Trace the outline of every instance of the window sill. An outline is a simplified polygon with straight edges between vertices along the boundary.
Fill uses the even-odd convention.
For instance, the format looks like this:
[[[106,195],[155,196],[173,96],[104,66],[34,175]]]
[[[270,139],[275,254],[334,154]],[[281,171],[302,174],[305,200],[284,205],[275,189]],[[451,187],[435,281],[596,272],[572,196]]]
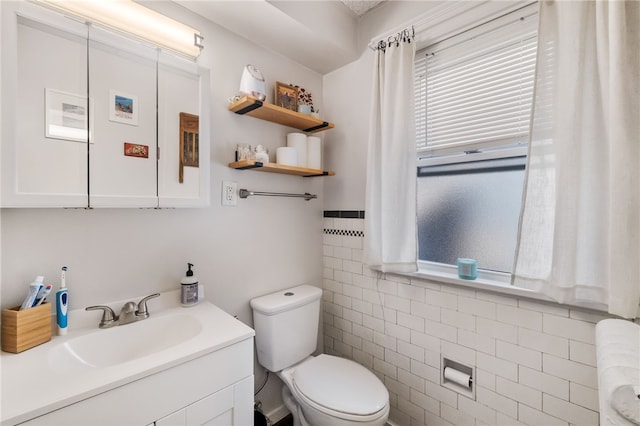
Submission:
[[[478,270],[478,278],[474,280],[468,280],[459,278],[457,274],[457,268],[454,266],[435,263],[431,262],[419,261],[419,272],[400,274],[413,278],[445,285],[457,286],[477,290],[502,294],[514,297],[531,299],[569,308],[577,308],[596,311],[599,313],[607,313],[607,307],[603,304],[562,304],[542,294],[535,291],[518,287],[511,285],[511,274],[482,270]]]

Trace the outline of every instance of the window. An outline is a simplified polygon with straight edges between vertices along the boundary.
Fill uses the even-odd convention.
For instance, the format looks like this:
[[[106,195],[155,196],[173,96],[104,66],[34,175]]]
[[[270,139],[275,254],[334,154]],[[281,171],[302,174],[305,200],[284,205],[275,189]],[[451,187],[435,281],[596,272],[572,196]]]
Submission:
[[[455,264],[458,257],[475,258],[482,269],[503,272],[511,272],[516,241],[525,166],[525,157],[516,151],[511,150],[501,152],[506,157],[471,161],[464,163],[453,163],[418,167],[418,205],[419,259],[446,264]]]
[[[530,5],[430,46],[416,55],[416,116],[418,167],[418,217],[419,260],[452,265],[460,257],[475,258],[480,269],[510,273],[513,263],[521,201],[533,92],[537,35],[537,6]]]

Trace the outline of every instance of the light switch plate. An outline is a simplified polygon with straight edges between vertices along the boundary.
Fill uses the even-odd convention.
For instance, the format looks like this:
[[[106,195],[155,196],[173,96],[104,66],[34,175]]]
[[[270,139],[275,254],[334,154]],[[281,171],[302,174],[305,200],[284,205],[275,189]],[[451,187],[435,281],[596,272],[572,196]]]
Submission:
[[[238,190],[237,186],[237,182],[223,181],[222,184],[222,205],[233,206],[237,205]]]

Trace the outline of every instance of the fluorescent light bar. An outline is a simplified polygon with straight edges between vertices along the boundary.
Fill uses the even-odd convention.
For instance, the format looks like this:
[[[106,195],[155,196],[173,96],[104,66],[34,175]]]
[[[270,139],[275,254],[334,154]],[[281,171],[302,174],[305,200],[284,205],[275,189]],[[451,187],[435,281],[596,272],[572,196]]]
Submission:
[[[99,24],[118,31],[130,34],[153,43],[159,46],[188,56],[194,59],[199,56],[202,45],[202,37],[199,31],[134,2],[130,0],[36,0],[38,2],[83,18],[90,22]]]

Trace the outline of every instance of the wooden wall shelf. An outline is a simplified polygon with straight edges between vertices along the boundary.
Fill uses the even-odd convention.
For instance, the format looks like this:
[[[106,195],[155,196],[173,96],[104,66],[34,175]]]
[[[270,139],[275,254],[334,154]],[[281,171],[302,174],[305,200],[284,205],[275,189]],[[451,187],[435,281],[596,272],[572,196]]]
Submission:
[[[325,171],[318,169],[314,169],[290,166],[273,163],[265,163],[247,160],[240,161],[229,163],[229,167],[240,170],[250,170],[293,175],[305,177],[326,176],[335,176],[335,171]]]
[[[280,107],[276,105],[258,100],[252,97],[244,97],[228,106],[229,110],[238,114],[245,115],[280,124],[301,130],[307,133],[314,133],[334,128],[334,124],[322,120],[309,115],[300,113]]]

